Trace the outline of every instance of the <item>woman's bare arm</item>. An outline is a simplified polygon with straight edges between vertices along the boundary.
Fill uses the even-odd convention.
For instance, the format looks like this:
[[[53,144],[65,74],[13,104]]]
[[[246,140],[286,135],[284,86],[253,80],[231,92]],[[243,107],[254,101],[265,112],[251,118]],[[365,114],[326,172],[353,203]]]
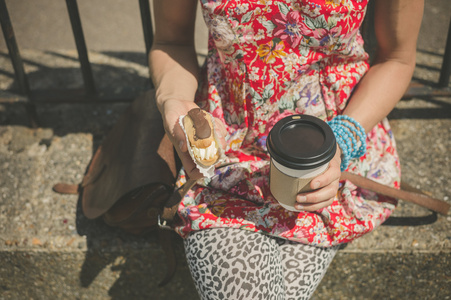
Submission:
[[[195,50],[194,37],[197,0],[154,0],[155,38],[149,57],[150,75],[155,85],[157,106],[162,116],[165,130],[173,144],[182,162],[188,177],[196,179],[202,177],[187,150],[185,135],[178,123],[179,117],[187,114],[190,109],[198,107],[194,102],[195,95],[198,87],[198,77],[199,67]],[[216,136],[225,148],[225,129],[221,123],[216,120]]]
[[[422,19],[424,0],[375,0],[375,30],[378,43],[377,56],[375,62],[358,85],[343,114],[349,115],[360,122],[367,132],[369,131],[391,111],[407,89],[413,73],[415,65],[417,39]]]
[[[182,144],[185,138],[182,130],[178,123],[179,117],[186,114],[192,108],[197,107],[194,101],[195,94],[198,84],[198,65],[194,43],[194,36],[196,9],[196,0],[154,0],[155,35],[154,40],[149,56],[150,75],[156,88],[156,103],[162,117],[165,130],[176,150],[186,170],[191,177],[201,177],[187,151],[186,144]]]
[[[154,41],[149,56],[150,75],[156,87],[157,103],[160,111],[164,105],[164,101],[175,99],[193,101],[197,87],[198,65],[194,43],[194,27],[196,11],[196,0],[155,0],[154,5],[155,33]]]

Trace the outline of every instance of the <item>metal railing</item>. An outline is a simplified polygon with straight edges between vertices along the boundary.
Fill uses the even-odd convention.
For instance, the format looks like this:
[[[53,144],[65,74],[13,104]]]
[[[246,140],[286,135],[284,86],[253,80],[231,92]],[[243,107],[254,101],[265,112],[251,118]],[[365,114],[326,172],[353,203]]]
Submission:
[[[25,103],[31,126],[36,127],[38,122],[35,106],[37,103],[48,102],[62,103],[73,102],[85,102],[89,103],[96,102],[127,101],[131,101],[133,96],[121,95],[106,96],[98,94],[92,71],[84,36],[78,7],[77,0],[66,0],[67,8],[78,54],[84,86],[81,90],[68,89],[62,90],[44,90],[32,91],[30,88],[22,59],[20,54],[7,8],[5,0],[0,0],[0,22],[18,86],[18,94],[5,93],[0,90],[0,102],[9,102],[20,101]],[[418,96],[424,97],[435,96],[451,96],[451,91],[448,87],[451,73],[451,21],[450,24],[444,56],[440,72],[440,77],[436,86],[426,85],[413,82],[404,97],[407,98]],[[146,53],[149,54],[153,39],[153,34],[150,5],[148,0],[138,0],[143,30]]]
[[[445,50],[441,67],[439,79],[436,87],[433,87],[412,81],[410,87],[403,97],[407,98],[419,97],[442,96],[451,96],[451,91],[448,87],[450,81],[451,73],[451,19],[450,22],[447,35]]]
[[[84,87],[83,89],[43,90],[33,91],[30,88],[22,59],[15,36],[12,24],[5,1],[6,0],[0,0],[0,23],[8,50],[18,88],[17,94],[5,93],[0,91],[0,102],[24,102],[26,107],[31,126],[35,128],[38,124],[38,120],[35,107],[36,103],[49,102],[61,103],[74,102],[101,102],[132,101],[133,95],[111,95],[105,96],[98,93],[91,66],[80,17],[77,0],[66,0],[66,4],[77,50]],[[150,5],[149,0],[138,0],[146,50],[146,54],[149,54],[153,39],[153,32]]]

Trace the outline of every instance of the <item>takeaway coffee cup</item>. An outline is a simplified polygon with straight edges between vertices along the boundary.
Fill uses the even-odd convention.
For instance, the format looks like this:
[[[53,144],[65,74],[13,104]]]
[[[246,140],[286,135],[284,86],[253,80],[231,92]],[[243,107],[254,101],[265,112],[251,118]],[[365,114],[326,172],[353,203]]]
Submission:
[[[284,118],[277,122],[270,132],[267,139],[267,147],[271,158],[270,167],[270,188],[271,192],[278,202],[286,209],[292,211],[297,211],[294,206],[296,202],[296,195],[301,192],[311,191],[309,182],[317,176],[327,170],[331,159],[333,158],[336,152],[336,142],[334,134],[328,124],[318,118],[307,115],[293,115]]]

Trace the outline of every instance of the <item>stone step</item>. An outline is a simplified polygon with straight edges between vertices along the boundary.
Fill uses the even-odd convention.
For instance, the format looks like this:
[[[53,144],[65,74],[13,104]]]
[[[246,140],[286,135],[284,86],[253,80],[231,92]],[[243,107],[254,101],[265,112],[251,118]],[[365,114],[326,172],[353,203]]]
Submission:
[[[2,280],[0,288],[0,299],[160,299],[164,300],[183,299],[198,299],[179,241],[175,243],[179,263],[176,275],[168,285],[160,288],[158,284],[165,274],[164,254],[155,243],[138,242],[112,247],[104,247],[100,249],[43,249],[19,248],[0,251],[0,276]],[[343,249],[339,251],[323,280],[314,295],[314,299],[451,299],[451,271],[449,264],[451,253],[424,251],[411,252],[401,251],[360,251]]]
[[[114,246],[108,246],[108,241],[102,240],[103,247],[96,249],[87,248],[77,249],[71,248],[45,249],[18,248],[0,252],[0,275],[2,279],[0,295],[0,299],[127,299],[198,299],[197,293],[191,279],[186,263],[183,258],[183,251],[180,243],[176,243],[176,251],[180,262],[175,276],[168,286],[159,288],[158,284],[165,275],[166,268],[164,254],[156,243],[130,242],[117,245],[118,237],[113,240]]]

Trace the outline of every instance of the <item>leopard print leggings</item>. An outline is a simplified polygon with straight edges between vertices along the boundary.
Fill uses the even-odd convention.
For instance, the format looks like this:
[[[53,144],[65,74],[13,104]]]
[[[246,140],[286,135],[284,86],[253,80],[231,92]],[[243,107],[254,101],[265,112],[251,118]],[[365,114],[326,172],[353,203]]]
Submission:
[[[192,232],[184,241],[186,255],[191,274],[197,289],[202,300],[275,299],[283,300],[288,299],[309,299],[323,277],[329,265],[337,251],[339,247],[325,248],[319,248],[244,230],[227,228],[218,228]]]

